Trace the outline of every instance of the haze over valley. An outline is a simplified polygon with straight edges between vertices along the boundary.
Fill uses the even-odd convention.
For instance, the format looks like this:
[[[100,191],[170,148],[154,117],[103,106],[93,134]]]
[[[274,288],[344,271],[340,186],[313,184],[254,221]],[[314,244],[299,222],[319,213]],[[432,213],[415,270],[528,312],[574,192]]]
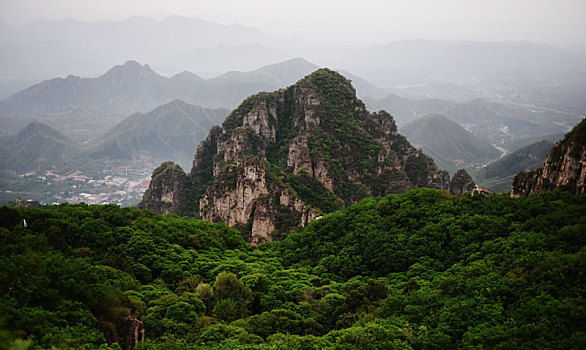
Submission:
[[[461,36],[459,21],[448,25],[430,16],[427,35],[423,27],[406,31],[383,27],[378,14],[368,23],[355,16],[356,23],[342,21],[352,15],[341,7],[333,12],[342,17],[330,21],[331,28],[345,28],[340,31],[331,31],[318,20],[329,8],[317,3],[311,16],[304,18],[305,27],[289,22],[290,31],[283,31],[288,22],[276,6],[272,24],[257,18],[244,7],[239,21],[216,20],[208,15],[215,5],[199,8],[201,17],[196,16],[195,7],[179,12],[151,17],[129,6],[98,19],[82,8],[77,17],[65,18],[42,5],[37,16],[14,4],[3,4],[6,12],[15,15],[0,22],[0,135],[0,198],[3,202],[22,197],[49,203],[65,201],[74,202],[136,204],[149,183],[151,171],[163,161],[174,161],[189,171],[197,147],[212,126],[217,125],[248,96],[263,91],[274,91],[292,84],[321,67],[330,67],[348,78],[370,111],[387,110],[410,142],[431,156],[439,166],[453,174],[460,168],[469,169],[480,185],[491,188],[480,169],[528,145],[545,140],[556,142],[584,117],[586,89],[586,51],[582,42],[567,42],[572,24],[560,25],[547,36],[537,27],[531,27],[530,17],[520,19],[524,33],[493,31]],[[553,22],[570,15],[567,8],[536,9],[535,16],[550,16]],[[454,0],[436,11],[439,18],[460,5]],[[506,192],[511,173],[504,183],[490,189]],[[397,6],[414,16],[422,9]],[[387,16],[408,27],[395,13],[387,12]],[[463,5],[461,10],[471,18],[477,15]],[[65,14],[70,10],[65,3],[55,3]],[[442,27],[444,36],[431,31]],[[383,12],[393,7],[380,5]],[[479,28],[487,24],[479,19]]]

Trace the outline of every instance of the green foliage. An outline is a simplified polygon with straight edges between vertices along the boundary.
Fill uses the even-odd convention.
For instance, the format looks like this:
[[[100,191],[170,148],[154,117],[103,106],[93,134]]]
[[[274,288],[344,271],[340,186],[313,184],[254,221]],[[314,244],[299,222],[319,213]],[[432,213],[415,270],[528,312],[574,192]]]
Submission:
[[[321,183],[306,172],[302,170],[295,175],[288,176],[285,181],[290,184],[294,190],[307,204],[324,212],[325,213],[329,213],[342,208],[344,203],[324,187]]]
[[[138,349],[345,349],[526,348],[582,349],[586,343],[585,271],[586,267],[586,197],[555,191],[517,200],[501,195],[489,197],[452,197],[441,191],[422,189],[399,195],[365,199],[343,211],[334,211],[279,242],[250,247],[233,228],[191,219],[114,206],[62,205],[39,208],[0,208],[0,347],[9,349],[46,348],[120,349],[126,346],[127,320],[131,316],[143,321],[147,339]]]

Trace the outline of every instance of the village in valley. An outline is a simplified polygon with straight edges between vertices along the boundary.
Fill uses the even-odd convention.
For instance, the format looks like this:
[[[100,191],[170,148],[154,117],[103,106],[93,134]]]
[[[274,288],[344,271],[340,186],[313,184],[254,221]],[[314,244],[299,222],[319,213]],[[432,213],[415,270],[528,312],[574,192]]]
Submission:
[[[42,204],[77,203],[96,204],[114,204],[122,206],[132,206],[139,202],[149,185],[152,168],[152,164],[145,164],[144,167],[137,168],[129,167],[117,167],[103,170],[98,172],[78,170],[60,173],[57,169],[32,171],[18,175],[18,181],[27,187],[25,191],[11,190],[6,190],[4,195],[13,200],[17,198],[38,198]]]

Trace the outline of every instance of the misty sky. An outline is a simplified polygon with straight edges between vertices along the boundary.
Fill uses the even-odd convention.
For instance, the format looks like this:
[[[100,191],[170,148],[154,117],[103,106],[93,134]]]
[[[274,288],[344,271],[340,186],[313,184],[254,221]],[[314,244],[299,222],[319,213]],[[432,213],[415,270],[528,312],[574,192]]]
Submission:
[[[298,0],[290,1],[260,0],[167,0],[163,1],[135,0],[0,0],[0,20],[13,25],[20,25],[41,19],[54,19],[73,18],[86,21],[109,20],[119,20],[134,16],[147,16],[160,19],[170,15],[194,16],[227,24],[235,22],[256,27],[280,36],[289,35],[320,41],[324,40],[371,44],[407,39],[489,40],[527,40],[565,47],[586,47],[586,0],[352,0]]]

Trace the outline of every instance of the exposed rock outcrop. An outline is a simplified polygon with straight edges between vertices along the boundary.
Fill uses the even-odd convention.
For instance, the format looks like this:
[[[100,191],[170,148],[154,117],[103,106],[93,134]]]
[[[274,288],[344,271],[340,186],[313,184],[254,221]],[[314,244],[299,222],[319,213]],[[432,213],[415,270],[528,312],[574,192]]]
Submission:
[[[152,210],[158,213],[167,214],[171,213],[182,215],[188,215],[190,206],[187,198],[188,180],[187,176],[180,166],[172,162],[164,162],[153,172],[148,190],[144,193],[142,201],[139,203],[138,208]]]
[[[454,175],[450,183],[450,193],[458,195],[459,194],[471,193],[475,189],[476,185],[470,175],[463,169],[459,169]]]
[[[145,333],[143,322],[135,317],[131,316],[127,320],[127,334],[126,345],[127,349],[134,349],[138,347],[139,342],[144,341]]]
[[[256,244],[271,240],[270,234],[277,229],[287,229],[279,226],[282,221],[294,218],[296,224],[304,226],[317,215],[317,211],[309,207],[300,200],[292,189],[273,177],[276,170],[271,164],[255,157],[250,157],[239,165],[227,165],[213,184],[206,192],[200,203],[200,214],[203,219],[214,222],[223,222],[251,233],[251,243]]]
[[[193,195],[185,206],[199,214],[202,219],[236,226],[249,235],[249,239],[253,244],[272,240],[273,234],[285,232],[296,226],[304,226],[318,215],[342,208],[366,197],[405,192],[412,187],[429,187],[446,190],[451,187],[448,172],[438,170],[432,159],[413,147],[399,134],[393,117],[384,111],[369,113],[348,80],[337,73],[327,69],[320,69],[291,86],[272,93],[261,93],[250,97],[228,116],[221,127],[212,128],[208,137],[198,148],[189,178],[189,193]]]
[[[522,172],[516,175],[513,181],[511,196],[516,197],[526,196],[543,191],[547,191],[559,189],[571,192],[576,194],[585,193],[586,189],[586,118],[571,131],[566,135],[564,139],[552,148],[547,157],[544,164],[541,168],[528,172]]]

